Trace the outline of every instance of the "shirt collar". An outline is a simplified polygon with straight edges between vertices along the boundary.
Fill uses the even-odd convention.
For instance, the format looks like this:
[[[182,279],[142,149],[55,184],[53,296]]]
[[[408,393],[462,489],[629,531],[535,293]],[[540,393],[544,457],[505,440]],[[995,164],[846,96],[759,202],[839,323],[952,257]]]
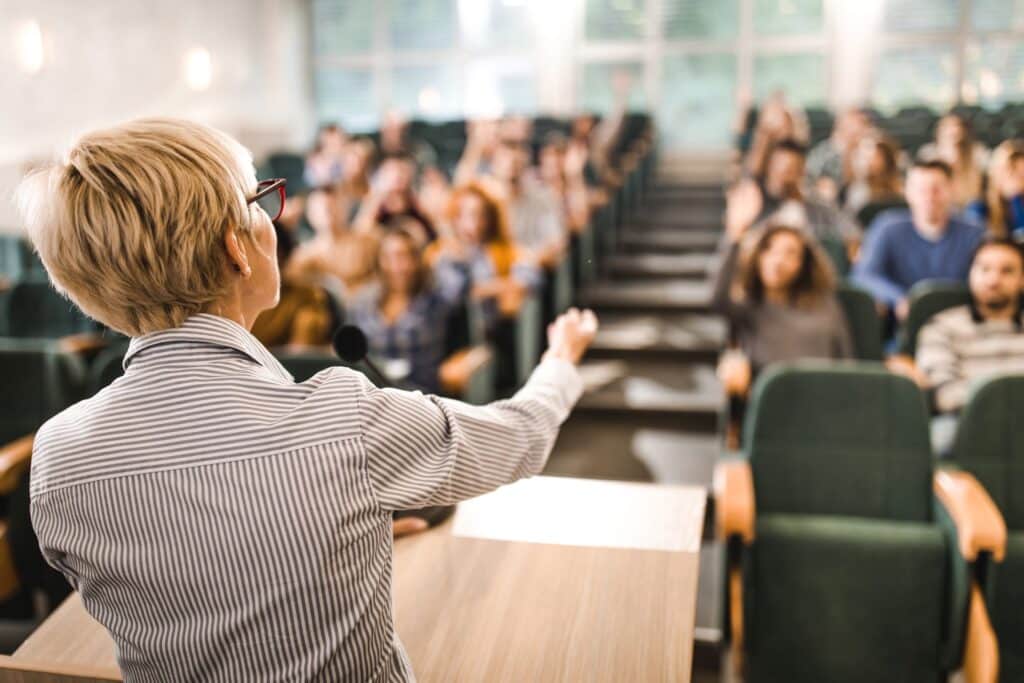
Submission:
[[[293,378],[275,357],[248,331],[233,321],[223,317],[209,314],[199,314],[188,318],[179,328],[172,328],[150,333],[131,339],[123,361],[125,370],[136,355],[145,350],[156,346],[173,343],[183,343],[206,344],[236,350],[280,378],[293,383]]]

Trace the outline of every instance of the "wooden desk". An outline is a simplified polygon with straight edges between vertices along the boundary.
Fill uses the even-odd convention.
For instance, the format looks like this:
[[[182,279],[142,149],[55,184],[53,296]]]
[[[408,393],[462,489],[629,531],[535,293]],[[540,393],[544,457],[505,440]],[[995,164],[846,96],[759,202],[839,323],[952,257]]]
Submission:
[[[706,493],[702,488],[536,477],[462,504],[452,521],[431,531],[395,542],[393,589],[396,627],[421,682],[459,681],[686,681],[690,679],[700,538]],[[77,595],[72,596],[10,657],[0,658],[0,681],[52,683],[119,680],[112,643],[104,630],[85,612]]]

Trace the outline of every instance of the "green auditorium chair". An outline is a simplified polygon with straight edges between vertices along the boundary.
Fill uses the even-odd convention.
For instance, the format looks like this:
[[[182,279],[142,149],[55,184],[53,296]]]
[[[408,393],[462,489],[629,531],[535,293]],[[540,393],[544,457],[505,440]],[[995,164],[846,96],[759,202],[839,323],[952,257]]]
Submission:
[[[967,286],[961,283],[942,281],[926,281],[917,284],[909,291],[908,298],[910,304],[907,318],[901,327],[898,338],[898,352],[913,358],[916,352],[917,337],[924,325],[936,314],[947,309],[970,303],[970,294]]]
[[[832,364],[807,362],[769,369],[756,381],[746,419],[743,456],[720,463],[715,474],[717,532],[727,543],[725,630],[730,643],[728,665],[750,682],[867,683],[887,681],[939,682],[962,664],[965,638],[974,645],[980,620],[966,621],[969,594],[968,559],[958,551],[971,536],[971,524],[962,527],[959,547],[952,514],[936,498],[925,399],[913,382],[873,364]]]
[[[850,262],[846,246],[840,239],[824,237],[820,240],[820,244],[823,250],[829,258],[831,263],[837,274],[840,278],[844,278],[849,274],[850,268]]]
[[[124,339],[111,345],[99,352],[90,364],[88,386],[90,395],[94,394],[108,385],[124,373],[123,362],[128,346],[128,340]]]
[[[865,361],[883,361],[882,339],[882,324],[874,301],[869,293],[853,285],[842,284],[837,288],[836,296],[845,314],[854,344],[857,359]]]
[[[968,473],[977,479],[990,495],[1005,521],[1005,558],[997,552],[980,555],[977,572],[985,593],[987,606],[999,645],[1000,681],[1006,683],[1024,681],[1024,423],[1019,416],[1019,410],[1024,401],[1024,375],[991,378],[977,385],[961,414],[949,463],[961,471],[952,475]]]
[[[0,315],[6,322],[5,334],[12,337],[31,338],[54,338],[93,333],[97,329],[95,324],[78,309],[73,303],[56,292],[47,281],[21,281],[14,284],[3,301],[4,309]]]

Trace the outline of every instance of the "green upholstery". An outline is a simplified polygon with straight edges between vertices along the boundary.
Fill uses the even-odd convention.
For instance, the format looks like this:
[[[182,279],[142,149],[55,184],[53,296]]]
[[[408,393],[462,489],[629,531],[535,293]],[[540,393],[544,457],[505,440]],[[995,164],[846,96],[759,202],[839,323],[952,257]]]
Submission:
[[[88,385],[90,394],[94,394],[108,385],[123,374],[123,362],[128,346],[128,341],[126,340],[111,345],[100,352],[90,364]]]
[[[538,363],[542,352],[541,346],[543,331],[543,309],[542,302],[535,296],[528,296],[523,302],[516,320],[515,330],[516,376],[520,386],[525,383]]]
[[[1024,375],[993,378],[976,386],[961,414],[950,457],[957,465],[973,474],[983,485],[999,508],[1009,528],[1024,531],[1024,420],[1020,419],[1019,412],[1024,400]]]
[[[1000,646],[1001,670],[1000,681],[1024,681],[1024,423],[1018,414],[1024,395],[1024,376],[1005,376],[990,379],[976,386],[961,415],[951,454],[951,461],[977,478],[999,508],[1006,522],[1009,533],[1006,557],[1002,564],[992,566],[986,593],[990,613]]]
[[[1024,529],[1009,532],[1006,556],[1001,564],[992,566],[986,593],[989,612],[1000,646],[1000,683],[1017,683],[1024,680]]]
[[[575,271],[578,278],[578,284],[583,285],[588,284],[596,278],[597,272],[597,263],[596,227],[592,221],[579,235],[576,249],[574,253],[577,260]]]
[[[574,298],[574,267],[572,258],[568,255],[560,262],[554,273],[553,284],[553,292],[554,314],[557,315],[563,313],[572,305]]]
[[[883,361],[882,339],[883,335],[881,321],[873,297],[867,292],[851,284],[843,284],[837,288],[836,297],[842,308],[846,317],[853,341],[857,359],[867,361]]]
[[[968,591],[968,568],[958,553],[954,526],[932,495],[933,472],[925,400],[911,380],[890,374],[879,364],[806,362],[772,367],[762,374],[754,387],[744,430],[744,449],[752,467],[757,524],[754,543],[738,549],[743,574],[747,679],[752,682],[810,682],[937,681],[960,664]]]
[[[23,281],[15,284],[4,299],[5,309],[0,315],[6,320],[6,335],[16,337],[52,338],[96,330],[96,325],[71,302],[56,292],[47,281]]]
[[[758,518],[756,541],[744,567],[745,615],[747,630],[748,683],[815,681],[862,683],[870,681],[938,681],[946,661],[941,651],[947,620],[943,600],[949,580],[947,565],[948,542],[939,525],[806,515],[770,515]]]
[[[807,362],[768,368],[754,386],[743,432],[756,484],[758,514],[779,513],[856,516],[883,519],[923,522],[932,520],[932,465],[925,398],[909,379],[887,372],[881,365]]]
[[[837,274],[841,277],[845,277],[849,272],[851,266],[845,244],[841,240],[834,238],[824,237],[819,242],[823,250],[829,258]]]
[[[34,432],[48,419],[84,397],[85,367],[79,356],[59,350],[56,344],[45,340],[24,340],[4,338],[0,340],[0,375],[3,379],[3,393],[0,402],[0,445]]]
[[[917,337],[921,329],[933,316],[942,311],[953,307],[968,304],[971,296],[965,284],[941,281],[926,281],[915,285],[908,294],[910,305],[908,316],[901,328],[898,339],[898,352],[914,357],[916,351]]]

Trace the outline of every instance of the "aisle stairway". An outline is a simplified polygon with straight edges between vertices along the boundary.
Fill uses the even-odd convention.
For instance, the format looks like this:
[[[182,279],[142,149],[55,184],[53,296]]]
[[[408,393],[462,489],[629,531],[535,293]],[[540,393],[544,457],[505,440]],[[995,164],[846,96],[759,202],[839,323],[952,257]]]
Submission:
[[[714,253],[719,237],[724,200],[720,183],[683,183],[663,166],[637,213],[624,222],[613,257],[606,262],[602,279],[583,291],[580,302],[597,310],[602,328],[582,367],[585,377],[599,386],[587,392],[563,429],[548,466],[546,474],[710,486],[713,467],[722,449],[717,427],[724,396],[714,373],[714,363],[727,335],[722,320],[710,314],[708,271],[716,266]],[[709,539],[702,552],[697,622],[697,667],[714,660],[714,644],[718,641],[719,548]]]

